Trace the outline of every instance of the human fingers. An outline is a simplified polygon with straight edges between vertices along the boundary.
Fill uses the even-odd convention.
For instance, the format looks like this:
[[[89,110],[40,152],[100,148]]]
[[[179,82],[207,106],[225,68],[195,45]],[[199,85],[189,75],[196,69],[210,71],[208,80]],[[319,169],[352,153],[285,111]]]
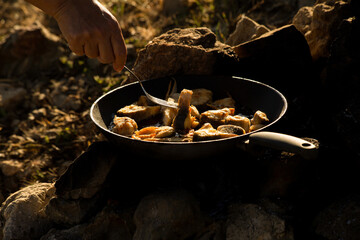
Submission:
[[[90,58],[96,58],[100,55],[99,54],[98,44],[91,41],[87,41],[84,46],[84,51],[85,55],[89,57]]]
[[[119,35],[113,36],[112,35],[111,40],[113,51],[113,52],[115,59],[113,63],[113,67],[115,71],[120,72],[124,67],[126,61],[127,55],[127,51],[123,37],[121,33]]]
[[[75,43],[68,42],[68,45],[71,51],[75,53],[76,55],[80,56],[84,55],[84,46],[80,43],[77,42]]]
[[[98,46],[99,50],[99,55],[98,60],[102,63],[107,64],[109,63],[113,63],[115,58],[114,55],[112,46],[110,38],[105,38],[100,42]]]

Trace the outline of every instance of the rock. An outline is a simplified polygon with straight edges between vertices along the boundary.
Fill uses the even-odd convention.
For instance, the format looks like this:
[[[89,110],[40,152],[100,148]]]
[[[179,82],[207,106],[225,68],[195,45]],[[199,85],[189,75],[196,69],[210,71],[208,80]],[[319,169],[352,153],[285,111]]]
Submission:
[[[99,207],[98,203],[101,199],[99,192],[104,191],[104,184],[111,169],[115,162],[117,156],[112,152],[111,145],[104,142],[99,142],[91,145],[87,151],[74,160],[67,170],[55,183],[56,193],[56,197],[52,198],[48,205],[46,207],[45,211],[48,218],[57,223],[67,225],[73,225],[78,224],[93,214]]]
[[[319,99],[323,107],[320,108],[323,115],[331,112],[329,124],[322,124],[318,127],[323,128],[322,132],[326,135],[327,129],[335,129],[339,137],[335,138],[337,147],[340,143],[349,150],[341,150],[345,152],[352,152],[359,154],[360,141],[357,137],[360,131],[358,121],[360,101],[359,95],[360,81],[360,76],[358,68],[360,61],[359,57],[360,53],[359,40],[360,31],[359,8],[359,1],[336,1],[325,0],[317,2],[313,7],[301,8],[298,13],[293,17],[293,25],[303,33],[309,45],[312,56],[316,65],[316,72],[321,82],[322,99]],[[329,138],[330,143],[335,140]],[[355,165],[360,165],[359,160]]]
[[[216,35],[209,29],[204,27],[202,28],[189,28],[183,29],[175,28],[155,38],[150,42],[140,51],[133,70],[144,79],[156,78],[180,74],[205,74],[228,73],[228,69],[236,63],[236,57],[230,46],[223,44],[216,40]]]
[[[6,160],[4,161],[0,161],[0,168],[5,176],[12,176],[16,174],[17,172],[21,171],[22,167],[23,167],[23,163],[20,162],[16,160]]]
[[[62,45],[60,38],[55,35],[50,33],[45,27],[38,23],[32,26],[26,27],[19,27],[14,33],[10,35],[0,47],[0,76],[6,77],[15,76],[22,76],[25,74],[37,74],[42,71],[48,71],[57,66],[58,59],[63,52]]]
[[[10,111],[16,107],[23,101],[25,97],[27,92],[25,88],[21,87],[14,86],[11,84],[4,83],[0,83],[0,107]]]
[[[313,14],[313,7],[307,6],[300,8],[299,10],[294,17],[292,21],[292,22],[297,29],[303,34],[305,35],[306,33],[310,31]]]
[[[338,27],[342,20],[352,16],[350,4],[345,1],[335,1],[329,0],[327,1],[322,1],[312,7],[307,7],[301,8],[298,12],[294,17],[292,21],[295,26],[304,34],[311,50],[311,54],[314,60],[318,60],[320,58],[328,58],[330,53],[329,49],[331,46],[333,38],[337,31]]]
[[[11,160],[0,161],[0,169],[1,169],[4,176],[12,176],[14,175],[21,169],[20,162]]]
[[[322,70],[321,75],[322,82],[327,89],[326,102],[324,103],[328,106],[327,110],[331,110],[334,127],[340,135],[342,140],[349,149],[357,154],[360,152],[360,142],[357,136],[360,132],[360,127],[358,123],[358,116],[360,116],[360,98],[359,94],[360,88],[360,73],[358,67],[360,64],[360,22],[359,18],[351,18],[343,19],[331,41],[331,46],[329,49],[329,56],[326,61],[326,64]]]
[[[48,95],[48,98],[54,106],[56,106],[61,109],[66,111],[73,110],[78,111],[82,107],[82,103],[81,98],[83,95],[83,85],[80,78],[74,79],[76,78],[71,78],[67,79],[61,79],[60,81],[56,81],[52,80],[51,91]],[[71,87],[71,85],[75,83],[76,81],[76,86]]]
[[[262,25],[259,24],[250,18],[244,15],[241,15],[236,25],[235,32],[231,33],[226,42],[227,45],[234,46],[240,44],[247,41],[252,40],[260,36],[265,33],[270,31],[266,26]]]
[[[136,226],[136,230],[133,238],[134,240],[155,239],[170,239],[174,240],[181,239],[186,239],[193,236],[202,231],[205,225],[205,218],[200,209],[199,204],[192,195],[182,191],[161,193],[149,195],[141,200],[134,214],[134,221]]]
[[[130,217],[133,211],[129,211],[129,213],[122,212],[117,209],[113,209],[107,206],[102,210],[96,216],[87,222],[70,227],[65,229],[61,228],[53,228],[40,238],[42,240],[75,240],[80,239],[95,240],[99,239],[106,240],[116,240],[114,239],[130,240],[132,239],[133,227],[132,219]]]
[[[287,97],[291,94],[291,90],[295,92],[298,97],[300,88],[309,89],[307,84],[314,84],[311,77],[312,69],[312,60],[309,47],[302,33],[295,28],[294,25],[287,25],[268,32],[253,40],[234,46],[233,48],[239,59],[237,74],[241,76],[247,76],[251,78],[268,84],[276,88],[282,92],[287,92]]]
[[[315,229],[316,233],[324,239],[329,240],[334,240],[341,239],[354,240],[359,238],[360,234],[360,197],[355,195],[349,196],[333,203],[323,209],[317,216],[314,221]]]
[[[3,234],[3,240],[20,239],[38,239],[48,231],[52,226],[52,222],[48,220],[43,210],[46,205],[54,194],[54,189],[53,184],[47,183],[38,183],[26,187],[10,195],[3,203],[0,209],[0,229]]]
[[[133,232],[132,229],[132,219],[127,218],[127,216],[122,216],[125,215],[117,212],[113,210],[104,208],[100,213],[99,212],[93,221],[89,224],[87,226],[84,231],[83,235],[84,239],[93,240],[101,239],[106,240],[114,240],[118,239],[125,240],[131,240]]]
[[[45,208],[45,213],[47,218],[52,222],[58,224],[62,226],[69,227],[85,222],[88,218],[95,214],[100,206],[97,206],[99,201],[99,197],[94,197],[90,199],[84,199],[70,200],[64,199],[60,196],[56,196],[50,200],[49,204]]]
[[[312,182],[313,176],[308,173],[310,168],[314,168],[313,163],[314,159],[310,160],[306,160],[299,155],[291,153],[285,152],[281,152],[281,154],[277,154],[273,151],[269,160],[269,156],[265,156],[264,159],[259,158],[259,161],[265,162],[263,166],[266,170],[266,173],[264,175],[264,181],[260,189],[260,195],[264,197],[271,197],[284,198],[301,194],[309,188],[307,183]],[[304,138],[319,148],[320,142],[314,139]]]
[[[279,217],[274,214],[268,213],[265,209],[258,205],[254,204],[242,204],[234,204],[229,207],[229,212],[228,217],[226,221],[226,240],[234,240],[239,239],[246,240],[250,240],[254,239],[261,240],[275,239],[279,240],[283,239],[289,240],[294,238],[292,231],[288,229],[285,221]]]
[[[81,224],[77,225],[68,229],[64,229],[58,230],[60,229],[53,228],[40,238],[40,240],[75,240],[82,239],[84,231],[87,226],[86,224]]]
[[[56,194],[64,199],[81,199],[79,198],[89,199],[95,196],[101,189],[109,173],[116,161],[117,157],[112,150],[112,146],[106,142],[95,142],[85,152],[75,159],[64,174],[55,182]]]

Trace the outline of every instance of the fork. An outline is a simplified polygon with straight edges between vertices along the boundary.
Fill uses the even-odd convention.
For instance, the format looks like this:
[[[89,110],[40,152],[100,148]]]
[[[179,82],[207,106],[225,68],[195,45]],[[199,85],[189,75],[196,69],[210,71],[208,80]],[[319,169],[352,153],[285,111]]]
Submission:
[[[155,97],[149,94],[145,89],[139,77],[132,71],[126,66],[123,67],[128,71],[136,78],[140,85],[147,98],[152,102],[159,105],[166,107],[172,108],[176,108],[177,110],[178,106],[177,103],[175,103],[167,102],[166,100]]]

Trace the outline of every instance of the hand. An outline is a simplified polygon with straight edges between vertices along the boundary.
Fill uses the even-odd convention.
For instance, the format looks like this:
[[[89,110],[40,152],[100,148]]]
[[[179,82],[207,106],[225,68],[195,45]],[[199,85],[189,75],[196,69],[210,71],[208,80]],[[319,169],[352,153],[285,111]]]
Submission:
[[[61,31],[69,45],[70,49],[76,54],[80,56],[84,54],[90,58],[96,58],[102,63],[112,63],[114,69],[118,72],[122,70],[125,64],[127,52],[120,26],[115,17],[102,5],[96,0],[64,0],[58,7],[58,8],[53,15],[57,22]]]

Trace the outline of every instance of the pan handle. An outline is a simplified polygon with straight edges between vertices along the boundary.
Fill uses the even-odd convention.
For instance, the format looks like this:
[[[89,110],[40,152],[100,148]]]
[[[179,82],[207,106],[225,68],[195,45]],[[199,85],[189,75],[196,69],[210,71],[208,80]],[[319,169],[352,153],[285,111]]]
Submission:
[[[254,144],[275,149],[295,153],[300,155],[306,159],[316,159],[318,150],[316,146],[310,142],[300,138],[280,133],[262,131],[254,133],[249,136],[249,141],[248,143],[250,146]]]

